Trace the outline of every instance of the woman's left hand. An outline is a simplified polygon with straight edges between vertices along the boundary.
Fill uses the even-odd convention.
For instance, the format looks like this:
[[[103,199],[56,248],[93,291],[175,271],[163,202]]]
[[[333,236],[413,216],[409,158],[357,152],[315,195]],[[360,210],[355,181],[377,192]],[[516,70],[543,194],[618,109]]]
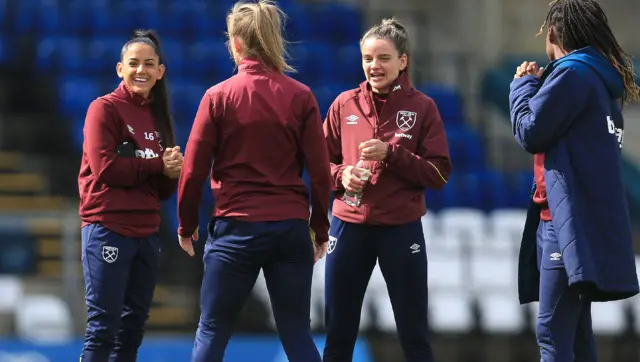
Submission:
[[[371,140],[364,142],[359,145],[359,149],[361,153],[361,159],[369,161],[383,161],[386,157],[388,153],[388,144],[380,140],[376,139],[371,139]]]
[[[189,238],[178,235],[179,240],[179,244],[184,251],[192,257],[195,255],[194,247],[193,246],[193,242],[197,241],[199,237],[198,231],[197,227],[193,235]]]

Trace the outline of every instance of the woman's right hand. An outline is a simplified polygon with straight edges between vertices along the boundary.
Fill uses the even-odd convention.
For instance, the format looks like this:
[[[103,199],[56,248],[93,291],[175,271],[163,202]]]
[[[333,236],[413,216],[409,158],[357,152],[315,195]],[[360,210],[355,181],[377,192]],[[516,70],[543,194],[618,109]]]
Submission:
[[[163,162],[164,166],[163,170],[163,174],[169,178],[174,179],[179,178],[182,164],[183,160],[183,156],[180,152],[180,148],[181,147],[177,146],[173,148],[167,148],[163,155]]]
[[[360,192],[365,185],[365,181],[361,180],[361,173],[362,171],[358,169],[353,166],[347,166],[344,170],[342,174],[342,184],[346,191],[351,192]]]

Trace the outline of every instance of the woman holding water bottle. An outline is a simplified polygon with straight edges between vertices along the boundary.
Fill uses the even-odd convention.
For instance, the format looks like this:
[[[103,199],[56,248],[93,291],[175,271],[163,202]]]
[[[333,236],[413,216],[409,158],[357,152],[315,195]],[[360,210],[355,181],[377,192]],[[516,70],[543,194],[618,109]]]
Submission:
[[[342,93],[331,105],[324,127],[331,163],[335,195],[326,264],[326,321],[327,337],[323,362],[351,361],[358,332],[363,299],[372,271],[378,261],[387,285],[403,350],[407,361],[433,361],[428,334],[427,311],[427,262],[421,218],[426,212],[424,192],[427,188],[439,189],[445,185],[451,171],[448,144],[440,115],[433,100],[412,87],[408,74],[410,61],[407,31],[394,19],[384,19],[382,23],[368,30],[361,40],[362,64],[366,79],[359,87]]]

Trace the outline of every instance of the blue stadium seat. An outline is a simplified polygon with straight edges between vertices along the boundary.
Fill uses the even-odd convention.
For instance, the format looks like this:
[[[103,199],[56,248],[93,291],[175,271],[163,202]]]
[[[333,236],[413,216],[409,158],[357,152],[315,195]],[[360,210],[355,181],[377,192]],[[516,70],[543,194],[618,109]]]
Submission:
[[[199,104],[205,92],[212,84],[206,84],[199,80],[186,78],[170,79],[168,87],[172,105],[172,111],[176,128],[181,128],[186,129],[186,135],[188,135]]]
[[[84,58],[86,54],[84,50],[84,45],[81,39],[73,37],[55,36],[42,38],[37,45],[36,52],[36,64],[37,70],[42,71],[60,70],[64,72],[75,73],[83,67],[85,63]]]
[[[33,272],[35,268],[36,254],[35,240],[26,233],[18,232],[9,232],[0,234],[0,239],[4,241],[0,245],[0,274],[27,274]]]
[[[336,64],[328,59],[334,50],[330,44],[318,43],[312,43],[301,42],[289,46],[289,53],[290,57],[289,62],[298,72],[292,74],[292,77],[306,84],[314,84],[324,82],[329,79],[340,79],[335,73]]]
[[[507,208],[511,206],[512,192],[507,177],[503,172],[496,170],[487,170],[480,173],[481,181],[481,191],[484,195],[484,199],[481,208],[485,211],[490,211],[494,209]]]
[[[323,121],[326,118],[329,107],[339,94],[348,89],[343,87],[340,83],[321,83],[311,87],[313,93],[317,100]]]
[[[41,3],[37,13],[36,24],[34,24],[38,31],[44,34],[50,35],[54,34],[71,35],[65,32],[68,23],[66,21],[64,9],[55,2],[45,1]]]
[[[510,198],[510,207],[517,208],[527,208],[529,204],[530,198],[533,182],[533,170],[525,170],[510,175],[511,181],[511,189],[512,194]]]
[[[474,130],[462,124],[445,124],[445,128],[447,135],[453,167],[456,171],[483,170],[486,164],[485,159],[484,147],[480,138]]]
[[[41,1],[39,0],[24,0],[13,3],[16,4],[14,15],[11,19],[11,33],[18,35],[24,35],[32,31],[36,30],[36,25],[38,21],[38,17]]]
[[[229,77],[233,75],[233,70],[235,66],[227,47],[224,42],[211,39],[199,39],[196,41],[186,45],[185,59],[188,59],[188,66],[184,70],[186,74],[192,74],[201,76],[205,74],[211,74],[216,80],[211,79],[212,84]]]
[[[199,39],[212,41],[216,42],[225,40],[226,22],[226,12],[222,10],[219,3],[199,0],[191,0],[174,2],[167,8],[171,13],[165,15],[164,18],[176,18],[175,20],[171,20],[165,25],[163,20],[160,29],[168,31],[175,35],[179,34],[189,39]],[[166,25],[170,27],[165,29]]]
[[[0,0],[0,24],[5,24],[7,23],[8,3],[9,0]]]
[[[87,17],[89,20],[89,30],[93,37],[108,36],[119,36],[123,42],[126,40],[126,36],[130,34],[126,32],[119,32],[117,27],[115,27],[111,19],[117,14],[114,10],[107,2],[97,1],[90,1],[87,5]]]
[[[87,45],[86,60],[84,64],[84,68],[92,72],[100,72],[104,73],[111,72],[115,77],[115,65],[120,61],[122,48],[126,41],[126,38],[110,37],[101,37],[88,40],[86,44]]]
[[[439,190],[427,189],[425,194],[426,196],[427,209],[435,211],[439,211],[446,208],[457,207],[461,207],[466,196],[466,189],[464,186],[464,181],[465,177],[463,172],[453,172],[448,179],[448,184]]]
[[[364,32],[362,15],[356,5],[352,4],[336,2],[324,2],[311,5],[310,7],[312,39],[316,41],[331,42],[337,45],[358,45],[359,40]]]
[[[295,68],[298,71],[289,75],[302,83],[311,84],[315,80],[315,76],[313,74],[313,67],[314,63],[309,54],[309,44],[300,42],[288,46],[289,59],[288,60],[289,64]]]
[[[183,74],[184,68],[186,67],[184,59],[185,57],[186,47],[181,39],[177,38],[171,38],[165,37],[161,38],[161,42],[162,52],[164,56],[163,60],[165,64],[166,70],[169,74]],[[187,57],[187,63],[189,60]]]
[[[12,58],[12,54],[14,53],[12,49],[12,42],[4,37],[5,36],[0,35],[0,64],[5,64],[10,62]]]
[[[84,116],[89,105],[94,99],[102,95],[100,84],[92,78],[67,77],[59,84],[60,109],[63,114],[68,117],[80,118]]]
[[[506,208],[514,204],[511,199],[515,195],[506,176],[501,171],[490,170],[460,171],[456,169],[450,176],[447,184],[440,190],[427,189],[426,194],[427,209],[434,211],[439,211],[445,208],[449,208],[458,207],[479,209],[487,212],[497,208]]]
[[[285,36],[288,41],[293,42],[305,42],[309,41],[312,35],[311,22],[311,18],[308,7],[294,1],[290,1],[280,5],[283,10],[286,14],[286,18],[284,19],[285,29]]]
[[[219,4],[213,2],[201,0],[170,0],[163,3],[159,10],[161,15],[162,20],[159,24],[158,31],[164,36],[196,38],[205,38],[216,40],[220,37],[219,31],[211,32],[211,28],[218,29],[225,29],[225,20],[216,10]]]
[[[354,84],[350,87],[354,88],[365,79],[362,67],[362,56],[359,44],[355,43],[353,44],[343,45],[338,49],[337,58],[328,58],[326,61],[332,64],[334,68],[332,72],[334,75],[334,79],[340,80],[345,83]]]
[[[152,0],[137,0],[135,1],[120,1],[112,5],[111,11],[110,21],[112,29],[114,35],[124,36],[129,35],[136,29],[157,29],[161,25],[161,21],[156,2]]]
[[[334,45],[329,43],[308,43],[306,46],[307,53],[305,58],[303,71],[310,73],[314,79],[314,83],[320,81],[325,81],[329,79],[340,79],[336,74],[336,68],[342,66],[342,64],[337,64],[330,60],[331,55],[334,51]]]
[[[464,123],[464,109],[462,99],[455,89],[452,88],[445,85],[435,84],[426,84],[418,87],[418,89],[433,99],[437,105],[444,123]]]

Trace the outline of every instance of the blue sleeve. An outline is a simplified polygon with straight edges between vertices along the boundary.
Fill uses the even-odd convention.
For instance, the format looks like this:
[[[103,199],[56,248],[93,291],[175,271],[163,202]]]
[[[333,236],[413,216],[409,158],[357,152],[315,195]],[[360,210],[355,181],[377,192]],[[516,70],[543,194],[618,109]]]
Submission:
[[[573,121],[585,106],[588,93],[590,88],[583,78],[572,69],[567,67],[562,67],[554,70],[540,87],[540,80],[532,75],[516,79],[511,83],[509,101],[510,99],[510,115],[513,135],[522,148],[532,154],[545,152],[569,127]]]

